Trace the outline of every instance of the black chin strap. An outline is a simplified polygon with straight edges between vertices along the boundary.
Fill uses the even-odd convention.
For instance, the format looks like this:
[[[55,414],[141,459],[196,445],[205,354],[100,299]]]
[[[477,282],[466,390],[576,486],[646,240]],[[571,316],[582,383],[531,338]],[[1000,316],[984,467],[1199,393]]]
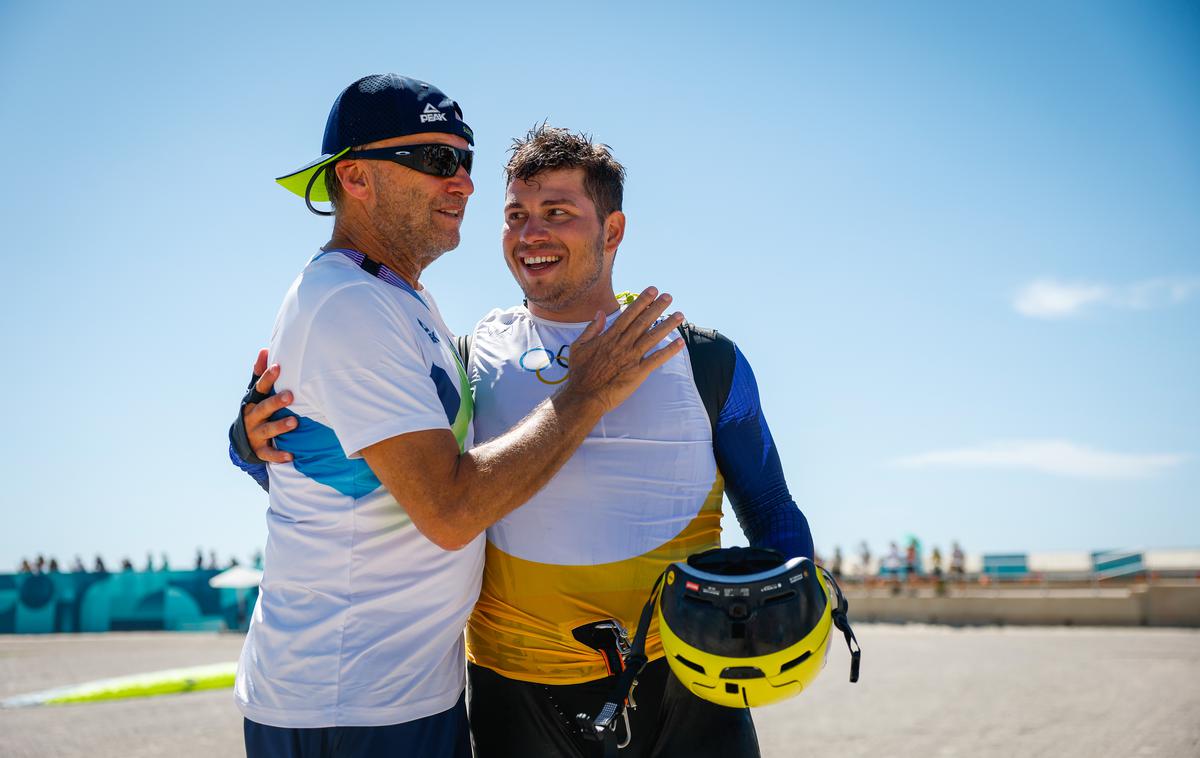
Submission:
[[[833,576],[824,567],[819,568],[833,589],[837,603],[832,613],[833,624],[843,633],[851,657],[850,682],[854,683],[858,682],[861,659],[861,649],[851,628],[848,619],[848,611],[849,603]]]

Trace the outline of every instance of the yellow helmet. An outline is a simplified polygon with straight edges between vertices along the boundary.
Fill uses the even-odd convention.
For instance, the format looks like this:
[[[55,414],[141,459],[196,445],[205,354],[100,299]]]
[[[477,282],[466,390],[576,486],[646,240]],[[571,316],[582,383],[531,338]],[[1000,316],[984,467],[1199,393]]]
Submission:
[[[785,560],[777,551],[754,548],[727,548],[707,551],[671,565],[665,572],[657,609],[661,641],[669,666],[680,681],[697,696],[720,705],[742,708],[769,704],[799,693],[814,680],[825,665],[833,626],[843,631],[852,656],[851,681],[857,681],[860,652],[846,618],[847,603],[833,577],[806,557]]]

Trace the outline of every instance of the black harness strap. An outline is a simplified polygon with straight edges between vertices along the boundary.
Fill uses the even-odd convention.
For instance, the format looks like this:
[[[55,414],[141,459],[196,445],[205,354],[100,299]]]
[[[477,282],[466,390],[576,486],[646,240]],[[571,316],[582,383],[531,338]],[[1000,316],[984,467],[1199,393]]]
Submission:
[[[615,758],[618,754],[616,725],[638,677],[648,662],[645,652],[646,639],[660,589],[666,573],[660,574],[653,587],[649,598],[642,611],[636,632],[631,644],[629,653],[625,660],[625,668],[618,677],[608,698],[596,716],[592,717],[585,713],[577,714],[576,719],[585,737],[605,742],[605,758]]]
[[[705,329],[690,323],[685,323],[677,327],[687,348],[695,383],[708,415],[715,440],[717,421],[730,393],[736,359],[735,346],[731,340],[715,330]]]
[[[464,368],[469,364],[469,355],[472,343],[472,334],[469,333],[456,337],[456,346]]]

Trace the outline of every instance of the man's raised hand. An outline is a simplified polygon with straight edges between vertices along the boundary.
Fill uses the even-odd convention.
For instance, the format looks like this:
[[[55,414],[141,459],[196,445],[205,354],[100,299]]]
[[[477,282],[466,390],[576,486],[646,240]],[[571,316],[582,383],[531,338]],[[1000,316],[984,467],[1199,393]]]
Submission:
[[[675,339],[660,349],[649,352],[683,322],[683,315],[677,312],[655,324],[672,301],[668,293],[659,294],[657,288],[649,287],[605,330],[605,315],[600,311],[571,347],[569,380],[562,391],[599,404],[605,414],[615,408],[632,394],[648,376],[682,349],[682,339]]]

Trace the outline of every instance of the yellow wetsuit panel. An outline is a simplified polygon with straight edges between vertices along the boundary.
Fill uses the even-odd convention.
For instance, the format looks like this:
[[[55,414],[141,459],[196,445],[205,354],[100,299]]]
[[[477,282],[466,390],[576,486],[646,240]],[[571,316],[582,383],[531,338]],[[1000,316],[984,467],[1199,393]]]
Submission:
[[[609,675],[605,663],[598,653],[573,639],[572,630],[585,623],[611,618],[619,619],[632,637],[654,581],[669,564],[694,553],[719,546],[723,482],[720,475],[701,511],[677,537],[648,553],[620,561],[598,565],[566,566],[529,561],[506,554],[490,542],[487,546],[481,593],[467,627],[468,659],[510,678],[547,684],[568,684],[589,681]],[[652,621],[645,651],[652,661],[662,655],[656,621]]]

